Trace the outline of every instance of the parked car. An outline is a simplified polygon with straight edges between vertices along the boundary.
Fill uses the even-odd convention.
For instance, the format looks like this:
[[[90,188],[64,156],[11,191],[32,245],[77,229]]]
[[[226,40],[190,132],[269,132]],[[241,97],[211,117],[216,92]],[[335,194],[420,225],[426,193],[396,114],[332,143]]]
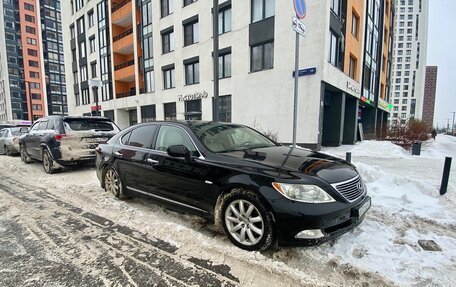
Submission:
[[[21,160],[27,164],[33,160],[42,161],[45,172],[49,173],[53,173],[58,170],[63,166],[68,166],[90,162],[94,163],[96,158],[95,149],[100,143],[105,143],[121,130],[109,119],[102,117],[81,117],[59,116],[51,116],[42,118],[35,122],[28,133],[20,139],[20,146]]]
[[[9,124],[0,124],[0,130],[5,129],[3,128],[8,128],[15,127],[15,125]]]
[[[103,188],[120,198],[141,195],[156,199],[170,207],[213,219],[217,226],[221,224],[232,243],[245,250],[265,250],[277,242],[281,245],[313,245],[336,238],[352,229],[363,221],[371,202],[364,184],[355,167],[347,161],[311,150],[282,146],[251,128],[237,124],[194,121],[196,122],[159,122],[140,124],[122,131],[105,144],[100,144],[97,150],[97,175]]]
[[[28,132],[27,128],[16,127],[13,127],[9,128],[5,128],[1,130],[0,131],[0,154],[5,154],[10,156],[16,154],[18,154],[20,150],[19,147],[19,140],[20,136]]]

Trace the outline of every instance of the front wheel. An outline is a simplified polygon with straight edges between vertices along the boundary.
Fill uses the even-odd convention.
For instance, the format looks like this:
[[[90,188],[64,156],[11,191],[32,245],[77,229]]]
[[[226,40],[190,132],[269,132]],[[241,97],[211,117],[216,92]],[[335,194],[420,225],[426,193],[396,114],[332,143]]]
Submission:
[[[126,197],[123,192],[123,188],[120,177],[115,169],[111,168],[109,168],[105,173],[104,177],[104,181],[105,191],[108,192],[116,197],[120,199],[125,199]]]
[[[264,204],[260,201],[259,197],[252,192],[241,190],[235,190],[226,197],[222,205],[222,222],[225,232],[232,243],[241,248],[249,251],[260,250],[265,250],[271,247],[275,243],[276,234],[271,213],[265,208]]]

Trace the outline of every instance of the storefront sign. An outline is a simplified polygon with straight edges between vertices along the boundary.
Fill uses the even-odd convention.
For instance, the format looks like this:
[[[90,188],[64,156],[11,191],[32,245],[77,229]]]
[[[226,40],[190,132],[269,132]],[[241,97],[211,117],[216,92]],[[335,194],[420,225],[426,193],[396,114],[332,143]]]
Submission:
[[[366,103],[371,104],[372,102],[368,99],[362,96],[361,97],[360,99],[362,99],[360,100]]]
[[[389,104],[385,101],[383,99],[379,99],[378,104],[381,108],[385,110],[389,110]]]
[[[349,81],[347,81],[347,89],[359,95],[361,92],[361,90],[359,86],[354,84]]]
[[[179,95],[178,98],[179,102],[186,101],[196,100],[208,98],[208,93],[205,91],[201,92],[196,92],[192,94],[183,95]]]

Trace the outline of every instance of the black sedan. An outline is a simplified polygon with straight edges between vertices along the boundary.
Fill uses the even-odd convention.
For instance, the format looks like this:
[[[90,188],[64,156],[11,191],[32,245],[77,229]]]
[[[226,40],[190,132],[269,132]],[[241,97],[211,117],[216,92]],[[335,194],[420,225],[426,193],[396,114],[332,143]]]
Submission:
[[[265,250],[278,241],[279,245],[313,245],[334,239],[351,230],[363,220],[371,202],[360,176],[355,167],[346,161],[321,153],[305,149],[282,146],[249,127],[237,123],[196,122],[157,122],[141,124],[128,128],[97,148],[97,175],[103,188],[120,198],[142,195],[155,199],[167,205],[212,219],[217,226],[222,225],[229,239],[236,245],[247,250]]]

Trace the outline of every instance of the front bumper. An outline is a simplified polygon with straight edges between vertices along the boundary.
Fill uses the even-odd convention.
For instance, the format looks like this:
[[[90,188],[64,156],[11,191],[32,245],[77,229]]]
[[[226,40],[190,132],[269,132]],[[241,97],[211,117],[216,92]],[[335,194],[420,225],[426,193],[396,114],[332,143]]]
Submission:
[[[269,197],[269,202],[274,212],[275,226],[278,234],[278,242],[280,246],[309,246],[316,245],[333,240],[352,230],[364,220],[367,211],[370,207],[371,198],[365,195],[351,203],[338,202],[319,204],[310,204],[292,201],[287,199],[282,196],[276,197],[272,200]],[[319,238],[305,239],[296,238],[296,235],[305,230],[320,230],[325,235]],[[361,214],[359,211],[362,206]]]

